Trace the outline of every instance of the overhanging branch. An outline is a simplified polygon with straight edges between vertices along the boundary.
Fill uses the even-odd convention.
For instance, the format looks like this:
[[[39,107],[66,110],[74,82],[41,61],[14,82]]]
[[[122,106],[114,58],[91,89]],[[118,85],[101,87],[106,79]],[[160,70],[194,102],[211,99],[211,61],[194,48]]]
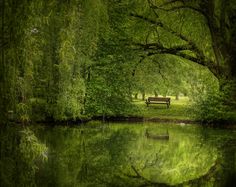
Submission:
[[[203,54],[199,48],[198,48],[194,42],[190,40],[185,36],[180,33],[179,33],[175,31],[169,27],[165,25],[160,21],[156,21],[151,19],[138,14],[129,14],[133,17],[143,20],[160,27],[164,29],[166,31],[177,37],[186,42],[193,47],[190,48],[195,49],[193,50],[201,55]]]
[[[177,45],[170,48],[167,48],[162,45],[158,43],[146,43],[148,44],[136,43],[135,42],[131,45],[138,47],[137,49],[139,50],[154,51],[158,52],[173,51],[173,53],[176,53],[180,51],[188,50],[192,51],[194,50],[193,46],[189,45],[190,44]]]
[[[160,20],[158,21],[156,21],[152,19],[145,17],[141,15],[132,13],[131,16],[149,23],[153,24],[162,28],[166,31],[170,33],[176,37],[177,37],[182,40],[186,42],[187,44],[184,45],[179,48],[178,50],[190,50],[195,53],[198,58],[202,60],[204,56],[203,52],[199,49],[195,43],[182,34],[176,31],[175,31],[169,27],[163,24]],[[159,49],[163,47],[161,46],[156,46],[157,44],[147,44],[144,46],[142,47],[151,48],[158,47]]]
[[[157,26],[161,26],[162,27],[163,26],[162,22],[156,21],[154,20],[143,16],[135,13],[130,13],[130,16],[135,18],[142,19],[142,20],[150,23]]]
[[[209,16],[205,13],[207,12],[205,12],[199,8],[194,7],[189,5],[182,5],[174,6],[170,8],[164,8],[163,4],[162,6],[157,6],[153,4],[151,4],[150,7],[152,9],[162,10],[163,11],[170,12],[178,10],[183,10],[185,9],[190,10],[196,12],[200,14],[206,18]],[[169,2],[168,4],[170,4]]]
[[[213,61],[204,59],[204,56],[196,55],[194,47],[190,46],[192,45],[185,44],[187,45],[182,45],[174,46],[170,48],[167,48],[157,43],[150,43],[146,44],[136,43],[131,44],[134,46],[134,50],[140,50],[145,52],[146,56],[151,56],[161,54],[168,54],[183,58],[187,60],[191,61],[200,65],[208,67],[214,74],[216,74],[217,66],[213,64],[215,63]],[[193,52],[195,55],[190,55],[185,53],[186,50],[189,51]]]
[[[203,60],[198,58],[184,53],[178,52],[174,53],[173,51],[168,51],[168,50],[166,51],[160,51],[162,52],[158,51],[159,52],[155,51],[149,52],[148,51],[147,56],[159,55],[162,54],[173,55],[177,57],[184,58],[182,59],[188,60],[195,63],[203,66],[206,67],[217,77],[218,73],[218,66],[215,65],[214,62],[209,60],[210,61]]]

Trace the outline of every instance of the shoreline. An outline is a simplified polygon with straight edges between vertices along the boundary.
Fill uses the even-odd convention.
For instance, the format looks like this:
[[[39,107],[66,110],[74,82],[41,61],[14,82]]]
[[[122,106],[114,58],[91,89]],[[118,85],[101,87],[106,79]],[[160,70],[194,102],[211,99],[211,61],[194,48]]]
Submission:
[[[217,122],[208,124],[192,119],[177,119],[165,118],[151,117],[131,116],[112,116],[103,118],[102,116],[96,116],[98,117],[93,117],[89,119],[66,120],[64,121],[47,120],[43,121],[32,121],[24,124],[20,122],[10,121],[7,123],[14,124],[25,126],[36,124],[46,125],[54,127],[55,126],[72,126],[70,127],[76,126],[85,125],[93,121],[99,121],[102,123],[116,122],[137,123],[153,122],[154,123],[169,123],[181,125],[189,124],[198,125],[205,127],[213,128],[234,129],[236,129],[236,122]]]

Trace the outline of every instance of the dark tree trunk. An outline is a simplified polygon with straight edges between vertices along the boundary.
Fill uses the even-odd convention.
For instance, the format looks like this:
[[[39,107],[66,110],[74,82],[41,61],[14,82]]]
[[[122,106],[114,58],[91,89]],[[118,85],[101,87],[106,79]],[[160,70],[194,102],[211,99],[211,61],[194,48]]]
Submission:
[[[154,91],[155,98],[156,97],[158,97],[158,95],[157,91]]]
[[[1,54],[0,71],[0,103],[1,101],[0,108],[0,119],[1,121],[5,121],[6,119],[6,114],[5,107],[4,109],[6,103],[4,102],[6,101],[4,97],[5,93],[4,94],[5,88],[5,72],[6,70],[5,65],[4,48],[5,37],[4,34],[4,13],[5,15],[4,11],[5,5],[4,0],[2,0],[1,6],[1,14],[2,18],[1,27],[1,33],[2,41],[3,41],[1,45]]]
[[[220,87],[220,91],[224,92],[235,104],[236,100],[236,37],[235,33],[236,27],[236,14],[234,9],[230,5],[230,0],[222,0],[218,2],[212,0],[208,0],[208,4],[207,19],[212,41],[212,45],[215,56],[215,63],[217,68],[215,68],[208,66],[209,70],[218,78]],[[216,12],[215,7],[217,2],[220,6],[220,12],[217,19],[215,14]],[[229,23],[225,21],[229,18]]]
[[[176,93],[175,100],[179,100],[179,93]]]
[[[145,98],[145,92],[143,92],[142,95],[142,99],[144,102]]]

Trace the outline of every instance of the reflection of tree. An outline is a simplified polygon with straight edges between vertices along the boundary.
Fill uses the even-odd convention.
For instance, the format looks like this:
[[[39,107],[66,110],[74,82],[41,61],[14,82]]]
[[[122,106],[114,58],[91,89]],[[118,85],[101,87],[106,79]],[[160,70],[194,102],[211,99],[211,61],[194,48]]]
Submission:
[[[147,139],[144,135],[144,127],[104,126],[99,125],[93,128],[83,127],[80,129],[59,127],[46,131],[42,130],[41,137],[46,141],[49,148],[49,158],[48,163],[40,168],[40,175],[36,175],[38,179],[37,186],[78,186],[154,186],[183,185],[192,185],[205,186],[213,183],[212,180],[219,174],[221,169],[219,153],[209,141],[209,137],[205,139],[201,136],[201,132],[193,128],[174,127],[176,128],[168,130],[171,138],[169,142],[164,142]],[[225,157],[228,153],[232,154],[226,158],[233,160],[235,147],[229,151],[226,147]],[[153,133],[167,128],[160,129],[153,127],[152,129]],[[233,141],[226,143],[232,148]],[[233,164],[233,161],[228,163]]]
[[[124,173],[122,174],[131,179],[137,179],[141,181],[139,182],[143,184],[139,186],[147,186],[151,185],[164,187],[166,186],[170,186],[170,184],[162,182],[158,182],[151,180],[145,176],[144,175],[142,172],[144,171],[142,170],[151,166],[150,163],[149,165],[147,159],[144,166],[142,169],[138,170],[137,167],[131,164],[130,166],[132,174],[128,173]],[[189,180],[182,182],[184,183],[180,183],[177,185],[190,185],[188,184],[197,185],[195,184],[201,185],[205,183],[205,181],[209,181],[212,177],[214,177],[219,170],[220,164],[219,159],[217,159],[209,169],[206,173],[204,173],[196,178]],[[156,160],[153,162],[152,167],[155,167],[154,163],[158,160],[156,156]]]
[[[46,157],[46,151],[47,149],[45,145],[39,142],[38,138],[35,136],[34,132],[28,129],[21,129],[17,127],[9,127],[2,126],[0,129],[0,186],[35,186],[35,175],[38,170],[38,166],[44,162],[42,162]]]
[[[81,130],[81,143],[80,141],[81,147],[80,145],[81,159],[80,157],[81,161],[81,166],[78,173],[77,178],[80,181],[85,181],[87,180],[88,170],[88,165],[86,157],[86,149],[85,140],[83,134],[83,130]]]
[[[209,146],[214,148],[217,149],[219,156],[220,154],[218,161],[217,159],[216,167],[216,171],[213,173],[215,178],[219,178],[222,180],[218,181],[220,183],[219,186],[232,186],[235,184],[236,168],[236,144],[235,133],[234,131],[222,130],[207,129],[203,128],[200,132],[199,134],[201,135],[201,139],[209,144]],[[205,178],[203,177],[202,181]]]
[[[131,165],[131,169],[133,170],[135,174],[134,175],[126,174],[125,174],[127,177],[139,179],[143,181],[143,184],[141,186],[153,185],[157,186],[166,187],[164,186],[169,186],[169,185],[164,183],[154,182],[148,179],[141,174],[141,172],[140,172],[136,169],[134,165]]]
[[[223,171],[221,175],[223,174],[223,175],[225,179],[223,182],[222,186],[234,186],[236,181],[235,177],[236,175],[236,139],[234,138],[235,139],[230,139],[224,142],[222,146],[221,145],[221,150],[224,167],[223,166]]]
[[[39,186],[46,185],[47,186],[60,185],[64,186],[89,185],[96,186],[100,184],[110,186],[121,183],[118,178],[119,170],[120,166],[124,163],[126,163],[126,157],[129,145],[131,140],[135,134],[127,128],[122,129],[110,130],[109,127],[100,127],[92,128],[84,128],[80,129],[68,128],[55,128],[46,132],[42,131],[45,140],[50,148],[48,164],[41,168],[40,177],[40,181],[44,181],[45,184],[39,183]]]
[[[200,141],[199,136],[193,135],[192,132],[186,132],[176,131],[174,136],[170,142],[162,142],[153,140],[145,139],[145,137],[140,137],[140,139],[129,148],[133,151],[129,156],[128,164],[122,172],[124,177],[130,184],[132,181],[137,184],[160,186],[164,186],[184,184],[197,183],[205,184],[208,178],[212,178],[213,174],[214,176],[218,170],[219,160],[215,149]],[[193,131],[198,135],[198,132]],[[190,133],[188,135],[185,133]]]
[[[105,133],[100,134],[100,139],[101,140],[97,139],[96,140],[90,149],[92,148],[93,152],[92,155],[97,157],[99,158],[99,162],[90,162],[90,167],[93,172],[94,170],[93,177],[95,177],[99,181],[110,186],[116,184],[121,184],[125,181],[122,181],[119,177],[124,163],[127,163],[127,156],[129,149],[130,144],[132,143],[132,139],[137,135],[128,128],[124,128],[124,129],[113,130],[109,130],[109,131]]]

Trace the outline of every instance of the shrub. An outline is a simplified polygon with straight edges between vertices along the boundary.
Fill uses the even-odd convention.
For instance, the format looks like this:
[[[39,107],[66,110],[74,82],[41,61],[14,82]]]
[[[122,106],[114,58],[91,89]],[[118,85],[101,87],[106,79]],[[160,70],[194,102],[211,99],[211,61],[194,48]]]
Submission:
[[[204,96],[200,96],[194,101],[192,109],[196,120],[200,121],[202,123],[210,124],[231,123],[235,121],[236,121],[236,117],[234,111],[234,105],[230,105],[229,100],[228,93],[223,91],[215,92],[209,93]]]

